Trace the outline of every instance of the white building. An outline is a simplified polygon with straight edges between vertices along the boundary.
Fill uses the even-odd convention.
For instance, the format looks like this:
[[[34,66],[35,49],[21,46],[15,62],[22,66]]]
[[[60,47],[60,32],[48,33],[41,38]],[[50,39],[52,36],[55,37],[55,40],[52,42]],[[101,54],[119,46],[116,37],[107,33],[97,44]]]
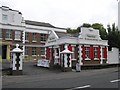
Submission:
[[[0,8],[0,36],[2,51],[0,54],[0,59],[5,59],[10,60],[10,51],[15,47],[16,43],[20,44],[20,48],[23,49],[24,53],[23,54],[24,57],[29,60],[33,60],[35,58],[40,58],[41,54],[44,54],[44,48],[45,42],[51,30],[59,32],[66,32],[66,29],[62,28],[59,28],[52,25],[48,23],[32,21],[28,20],[24,20],[22,13],[17,10],[14,10],[8,7],[4,6],[3,6],[1,7]]]
[[[54,65],[55,63],[56,65],[56,61],[61,67],[63,62],[63,58],[60,54],[60,52],[62,52],[65,48],[66,47],[67,47],[69,51],[73,52],[71,62],[72,60],[72,64],[74,67],[74,62],[79,62],[81,66],[82,65],[86,65],[101,64],[108,63],[108,41],[106,40],[102,40],[100,37],[99,30],[97,30],[90,28],[83,28],[82,26],[81,31],[78,35],[73,35],[65,33],[59,33],[54,31],[53,30],[49,36],[47,41],[45,45],[46,47],[46,59],[50,61],[50,64]],[[56,58],[56,57],[58,57],[57,61]]]

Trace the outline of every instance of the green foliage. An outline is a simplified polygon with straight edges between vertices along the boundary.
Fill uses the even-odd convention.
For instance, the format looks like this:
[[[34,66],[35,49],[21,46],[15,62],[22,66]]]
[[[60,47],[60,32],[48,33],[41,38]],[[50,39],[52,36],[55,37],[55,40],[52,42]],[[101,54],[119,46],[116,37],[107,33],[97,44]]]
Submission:
[[[73,34],[81,32],[80,31],[80,27],[76,28],[78,29],[73,29],[69,28],[67,29],[67,33]]]
[[[87,23],[82,23],[84,24],[80,27],[85,27],[90,28],[91,26],[91,24]]]
[[[99,31],[101,39],[106,40],[107,38],[107,34],[106,30],[103,25],[104,24],[102,24],[96,23],[92,24],[92,28],[100,30]]]
[[[112,28],[109,24],[107,27],[108,31],[107,39],[108,39],[109,48],[107,49],[111,50],[112,47],[116,47],[119,48],[120,51],[120,31],[117,30],[119,29],[115,26],[115,22],[113,25],[112,23]]]

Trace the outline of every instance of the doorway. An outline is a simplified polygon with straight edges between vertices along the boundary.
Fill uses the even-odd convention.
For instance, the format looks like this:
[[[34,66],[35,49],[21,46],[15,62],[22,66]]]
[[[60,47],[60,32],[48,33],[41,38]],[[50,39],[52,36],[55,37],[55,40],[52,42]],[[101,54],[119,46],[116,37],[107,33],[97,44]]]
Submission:
[[[6,59],[7,53],[7,45],[2,45],[2,59]]]

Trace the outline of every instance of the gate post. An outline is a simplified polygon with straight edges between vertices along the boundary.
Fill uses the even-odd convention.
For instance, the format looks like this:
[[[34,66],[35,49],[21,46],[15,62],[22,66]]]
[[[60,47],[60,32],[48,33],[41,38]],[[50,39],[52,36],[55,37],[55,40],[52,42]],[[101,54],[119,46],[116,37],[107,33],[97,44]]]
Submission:
[[[61,53],[60,51],[61,56],[60,54],[61,58],[62,64],[61,68],[62,66],[62,71],[71,71],[72,69],[72,67],[71,56],[73,52],[72,52],[68,50],[68,46],[66,44],[65,47],[65,51],[64,49]]]
[[[22,62],[23,64],[22,55],[23,51],[19,48],[18,49],[19,45],[20,44],[16,44],[16,48],[15,48],[11,51],[12,55],[12,75],[22,75]]]

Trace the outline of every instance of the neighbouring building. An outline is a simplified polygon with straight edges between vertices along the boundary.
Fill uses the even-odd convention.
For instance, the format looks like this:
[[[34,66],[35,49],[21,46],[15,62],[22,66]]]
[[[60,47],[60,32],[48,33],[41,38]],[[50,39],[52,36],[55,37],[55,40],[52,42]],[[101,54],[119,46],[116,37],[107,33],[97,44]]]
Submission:
[[[65,57],[63,56],[61,56],[60,52],[61,52],[65,49],[66,45],[67,45],[67,46],[69,50],[69,51],[73,52],[72,57],[72,66],[74,66],[76,62],[79,62],[81,66],[82,65],[103,64],[108,63],[108,41],[106,40],[102,40],[100,37],[99,30],[97,30],[90,28],[83,28],[82,26],[81,31],[79,34],[76,34],[74,35],[61,32],[58,32],[52,31],[48,38],[48,39],[45,45],[46,49],[46,59],[49,60],[50,64],[54,65],[57,64],[61,66],[62,66],[63,60],[61,60]]]
[[[120,64],[119,49],[115,47],[113,47],[111,51],[108,51],[108,63],[111,64]]]
[[[25,39],[23,40],[26,40],[22,43],[24,43],[23,48],[24,46],[24,51],[26,51],[22,54],[24,54],[26,60],[32,60],[37,58],[40,59],[42,55],[45,55],[45,48],[44,46],[49,34],[50,34],[51,30],[58,32],[66,32],[66,31],[65,29],[56,27],[48,23],[39,22],[27,20],[25,20],[25,27],[26,27],[24,35]]]
[[[2,52],[0,56],[3,60],[8,59],[6,60],[10,60],[10,52],[14,47],[16,43],[20,44],[20,46],[21,46],[23,42],[23,38],[22,35],[25,29],[25,23],[22,16],[22,13],[16,10],[13,10],[8,7],[4,6],[3,6],[1,7],[0,8],[0,44],[2,48],[1,52],[2,50]]]
[[[2,51],[0,54],[0,59],[4,60],[8,60],[9,61],[11,56],[10,51],[14,48],[16,44],[19,44],[21,49],[24,51],[23,54],[23,58],[27,60],[32,60],[37,58],[41,58],[41,55],[44,55],[45,50],[44,46],[49,34],[50,34],[51,30],[58,32],[66,32],[66,29],[62,28],[59,28],[52,25],[48,23],[32,21],[28,20],[24,20],[23,16],[22,18],[22,13],[17,10],[10,9],[9,7],[3,6],[1,7],[0,8],[0,43]]]

